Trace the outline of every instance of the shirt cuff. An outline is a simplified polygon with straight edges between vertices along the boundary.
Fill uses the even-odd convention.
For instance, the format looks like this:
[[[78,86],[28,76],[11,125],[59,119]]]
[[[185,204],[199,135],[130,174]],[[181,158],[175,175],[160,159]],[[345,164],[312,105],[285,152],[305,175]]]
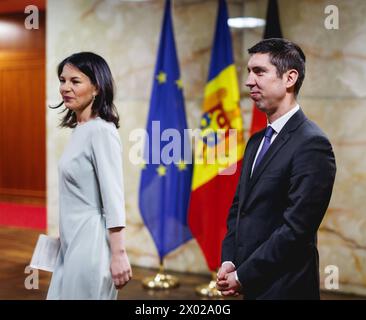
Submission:
[[[225,264],[229,263],[230,264],[236,269],[236,267],[232,261],[224,261],[222,264],[222,266]]]
[[[237,271],[235,270],[234,272],[236,282],[240,285],[241,288],[242,286],[242,285],[238,277]],[[232,261],[225,261],[222,263],[222,267],[225,264],[229,263],[230,264],[234,267],[234,269],[236,269],[235,265]]]

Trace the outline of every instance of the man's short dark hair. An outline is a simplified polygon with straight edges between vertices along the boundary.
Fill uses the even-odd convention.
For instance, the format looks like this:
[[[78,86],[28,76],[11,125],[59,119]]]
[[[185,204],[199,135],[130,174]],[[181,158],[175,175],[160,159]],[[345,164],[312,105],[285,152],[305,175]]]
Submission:
[[[250,55],[258,53],[268,53],[270,57],[270,62],[276,67],[278,76],[280,77],[287,71],[291,69],[296,69],[299,75],[296,83],[294,88],[295,96],[297,96],[303,82],[305,75],[305,55],[300,47],[294,43],[288,40],[280,38],[272,38],[268,39],[264,39],[247,50]]]

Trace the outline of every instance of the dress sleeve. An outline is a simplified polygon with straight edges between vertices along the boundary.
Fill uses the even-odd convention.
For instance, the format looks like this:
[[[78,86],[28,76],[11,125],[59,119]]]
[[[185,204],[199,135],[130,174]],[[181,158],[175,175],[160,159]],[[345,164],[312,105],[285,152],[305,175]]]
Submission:
[[[97,129],[93,132],[91,137],[92,159],[96,173],[100,189],[100,193],[104,212],[106,219],[106,228],[120,227],[124,227],[126,224],[123,180],[122,161],[122,145],[117,130],[114,131],[108,128],[103,127]]]

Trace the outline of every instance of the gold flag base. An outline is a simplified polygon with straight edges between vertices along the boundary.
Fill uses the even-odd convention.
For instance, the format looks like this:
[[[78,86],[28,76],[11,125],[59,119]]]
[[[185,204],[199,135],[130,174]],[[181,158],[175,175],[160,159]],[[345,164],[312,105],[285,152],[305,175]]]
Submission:
[[[212,279],[208,285],[201,285],[197,287],[196,288],[196,294],[197,294],[202,297],[215,298],[221,298],[222,296],[221,292],[216,288],[216,274],[214,271],[212,274]]]
[[[197,287],[196,288],[196,292],[199,296],[204,297],[215,298],[222,297],[222,295],[220,291],[216,289],[216,281],[213,280],[212,279],[208,285],[201,285]]]
[[[153,277],[148,277],[142,280],[142,284],[144,288],[156,290],[169,289],[175,288],[179,286],[179,281],[177,277],[164,273],[164,269],[162,264],[161,263],[159,272]]]
[[[151,289],[159,290],[164,289],[168,289],[175,288],[179,286],[179,280],[175,277],[168,274],[161,273],[157,273],[154,277],[148,277],[144,279],[143,279],[142,283],[144,288]]]

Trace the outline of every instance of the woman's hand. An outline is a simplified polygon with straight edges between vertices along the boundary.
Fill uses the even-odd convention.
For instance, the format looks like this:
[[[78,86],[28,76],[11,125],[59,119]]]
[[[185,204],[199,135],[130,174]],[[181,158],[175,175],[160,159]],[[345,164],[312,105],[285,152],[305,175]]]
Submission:
[[[132,277],[132,272],[128,257],[125,249],[124,242],[124,227],[118,227],[114,228],[109,228],[109,235],[111,250],[111,258],[110,269],[113,281],[116,289],[122,289],[128,282]]]
[[[113,253],[111,259],[110,271],[111,271],[113,281],[115,285],[116,289],[122,289],[128,282],[132,277],[132,272],[131,268],[127,254],[125,250],[120,251],[122,252],[117,253]]]

